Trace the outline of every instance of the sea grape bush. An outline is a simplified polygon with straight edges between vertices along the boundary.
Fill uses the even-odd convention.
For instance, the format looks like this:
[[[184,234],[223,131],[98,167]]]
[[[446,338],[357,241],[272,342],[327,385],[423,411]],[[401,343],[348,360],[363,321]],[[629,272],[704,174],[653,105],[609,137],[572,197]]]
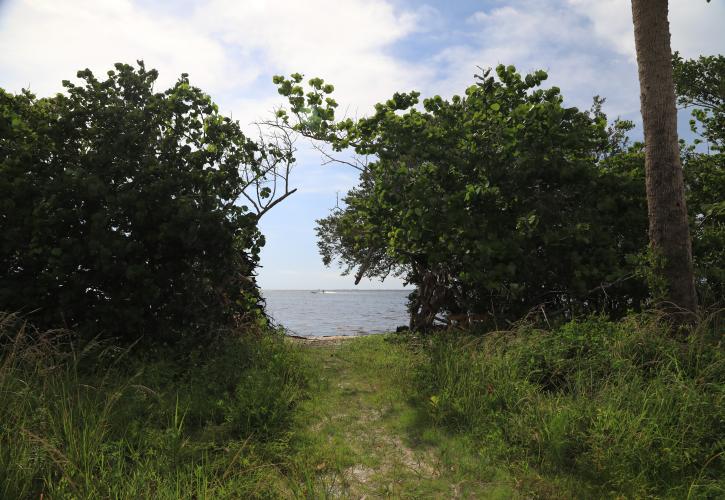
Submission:
[[[515,320],[537,305],[568,314],[591,310],[619,313],[637,307],[647,292],[642,282],[633,278],[633,256],[646,246],[646,216],[644,186],[636,172],[643,152],[622,146],[622,136],[630,125],[623,121],[608,129],[599,99],[590,113],[565,106],[558,87],[542,88],[547,73],[540,71],[523,76],[511,66],[495,68],[497,78],[486,72],[462,95],[447,100],[437,96],[419,101],[419,93],[396,94],[386,102],[376,105],[374,114],[363,119],[334,121],[335,102],[325,95],[330,91],[319,78],[310,81],[311,91],[304,93],[301,75],[275,79],[281,93],[289,98],[291,109],[278,114],[290,126],[306,135],[329,142],[337,152],[349,147],[374,159],[361,171],[360,184],[344,198],[345,206],[318,222],[319,247],[326,263],[337,260],[349,271],[356,269],[358,276],[384,277],[393,272],[417,287],[412,304],[413,327],[426,327],[440,311],[486,311],[497,320]]]
[[[66,93],[39,99],[27,91],[17,94],[0,92],[0,309],[27,313],[41,327],[67,326],[88,334],[175,341],[182,332],[212,331],[211,327],[256,317],[258,293],[252,277],[264,239],[257,227],[257,215],[235,202],[252,179],[264,178],[262,160],[282,153],[246,138],[235,121],[221,115],[209,96],[190,84],[186,73],[166,91],[155,91],[156,70],[147,70],[141,61],[137,67],[119,63],[101,80],[87,70],[79,72],[80,84],[63,81]]]

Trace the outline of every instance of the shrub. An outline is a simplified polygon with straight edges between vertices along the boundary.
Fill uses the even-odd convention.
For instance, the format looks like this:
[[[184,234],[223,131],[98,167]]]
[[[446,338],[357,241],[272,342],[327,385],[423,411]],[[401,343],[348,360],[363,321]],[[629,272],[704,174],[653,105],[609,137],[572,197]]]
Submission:
[[[185,73],[170,89],[160,92],[153,90],[158,73],[139,62],[138,68],[118,63],[104,81],[96,78],[88,69],[78,73],[82,85],[63,81],[67,93],[40,99],[25,91],[14,96],[0,89],[0,216],[0,310],[33,312],[33,321],[41,327],[66,326],[79,334],[117,336],[132,340],[142,335],[167,342],[178,340],[182,332],[199,334],[256,312],[257,292],[252,276],[264,240],[257,228],[257,214],[235,203],[251,180],[265,179],[264,159],[282,159],[283,152],[247,140],[237,123],[221,115],[209,96],[191,85]]]
[[[633,124],[619,120],[609,129],[598,98],[591,112],[565,106],[559,87],[544,87],[547,76],[544,70],[522,75],[512,66],[499,65],[493,75],[487,70],[464,93],[446,100],[437,95],[421,100],[418,92],[397,93],[385,102],[377,104],[369,117],[334,121],[336,102],[325,95],[332,89],[317,79],[309,79],[309,92],[303,87],[301,75],[275,79],[280,93],[288,97],[291,112],[279,114],[302,133],[327,142],[337,151],[351,147],[359,154],[375,157],[361,168],[360,183],[344,197],[344,206],[318,222],[319,247],[325,264],[337,260],[348,273],[354,271],[357,279],[398,273],[418,289],[411,302],[412,327],[428,329],[437,313],[448,311],[488,312],[500,321],[515,319],[543,303],[552,311],[568,314],[605,310],[621,316],[647,296],[643,283],[630,278],[634,268],[627,256],[638,254],[646,244],[646,211],[644,207],[644,182],[631,172],[642,164],[641,151],[628,151],[625,135]]]

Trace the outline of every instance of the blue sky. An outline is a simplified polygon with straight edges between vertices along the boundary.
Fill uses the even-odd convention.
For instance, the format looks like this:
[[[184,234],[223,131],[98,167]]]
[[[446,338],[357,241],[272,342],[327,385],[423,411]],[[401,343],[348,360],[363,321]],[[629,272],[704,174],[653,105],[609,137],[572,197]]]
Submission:
[[[340,108],[353,117],[366,114],[374,103],[387,98],[395,91],[420,90],[424,95],[461,93],[472,81],[477,68],[512,63],[524,72],[542,68],[549,72],[549,84],[560,86],[568,104],[589,108],[593,94],[607,97],[606,113],[638,121],[639,103],[629,0],[414,1],[410,0],[170,0],[148,1],[118,0],[0,0],[0,87],[14,92],[26,86],[40,96],[61,91],[60,80],[72,78],[76,71],[87,66],[101,75],[117,61],[130,62],[140,59],[160,71],[160,85],[169,85],[183,72],[189,73],[193,82],[212,95],[222,110],[245,125],[267,116],[282,101],[271,82],[272,75],[300,72],[308,76],[319,76],[334,84]],[[260,225],[267,238],[258,282],[267,289],[351,288],[353,280],[321,265],[316,246],[313,221],[328,214],[337,197],[356,183],[356,171],[344,166],[321,165],[320,155],[301,140],[292,182],[300,190],[264,217]],[[725,1],[670,0],[671,45],[688,57],[725,52]],[[360,283],[363,288],[400,288],[400,282],[390,278],[383,283]],[[681,131],[686,132],[686,121],[681,120]]]

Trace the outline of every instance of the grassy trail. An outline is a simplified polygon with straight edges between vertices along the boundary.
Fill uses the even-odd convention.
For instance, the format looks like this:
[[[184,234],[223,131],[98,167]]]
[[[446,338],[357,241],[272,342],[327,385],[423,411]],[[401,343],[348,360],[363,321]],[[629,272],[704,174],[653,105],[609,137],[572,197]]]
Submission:
[[[293,442],[295,468],[299,485],[291,487],[297,496],[324,498],[510,498],[520,496],[520,488],[503,469],[483,464],[479,455],[472,455],[470,444],[442,434],[426,422],[418,402],[410,398],[409,381],[413,375],[414,355],[405,345],[394,342],[387,336],[370,336],[345,341],[305,342],[301,348],[317,374],[312,390],[312,397],[306,401],[298,414]]]

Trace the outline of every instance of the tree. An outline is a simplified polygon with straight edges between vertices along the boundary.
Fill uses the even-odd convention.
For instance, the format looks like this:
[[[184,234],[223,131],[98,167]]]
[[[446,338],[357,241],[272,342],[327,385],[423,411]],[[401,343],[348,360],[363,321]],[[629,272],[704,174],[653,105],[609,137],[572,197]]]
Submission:
[[[691,130],[703,137],[708,147],[705,153],[702,147],[686,147],[683,155],[687,203],[693,240],[693,256],[698,294],[703,303],[721,303],[725,298],[725,57],[721,55],[713,56],[701,56],[697,59],[685,60],[677,52],[673,56],[674,79],[678,105],[692,109]],[[695,139],[695,146],[702,143],[702,139]]]
[[[640,94],[646,150],[645,157],[646,186],[649,226],[649,239],[656,272],[665,283],[663,301],[688,311],[694,311],[697,305],[693,271],[691,240],[688,225],[683,176],[677,132],[677,114],[674,89],[667,0],[632,0],[632,10],[640,87]]]
[[[713,151],[725,152],[725,56],[721,55],[713,56],[701,56],[696,60],[684,60],[676,51],[673,55],[673,68],[675,88],[678,104],[683,107],[692,109],[691,129],[695,133],[700,133]],[[702,132],[698,127],[698,121],[702,126]]]
[[[65,81],[66,94],[40,99],[26,91],[16,95],[0,91],[0,310],[32,312],[32,321],[44,327],[68,326],[84,334],[177,341],[185,334],[205,335],[222,326],[257,318],[259,297],[253,275],[264,240],[257,227],[258,218],[279,199],[292,193],[287,187],[273,199],[274,180],[288,175],[293,155],[285,140],[255,143],[243,134],[238,123],[221,115],[209,96],[191,85],[185,73],[168,91],[153,91],[158,74],[139,62],[138,68],[118,63],[105,79],[98,79],[88,70],[79,72],[80,85]],[[245,194],[255,203],[256,212],[236,202]]]
[[[595,311],[623,312],[638,305],[644,291],[639,281],[630,278],[633,269],[626,256],[639,252],[645,242],[644,196],[641,178],[631,176],[632,165],[641,165],[638,152],[622,155],[622,124],[609,131],[598,101],[592,113],[564,106],[558,87],[540,88],[547,75],[543,71],[521,76],[514,67],[500,65],[494,77],[488,71],[462,95],[445,100],[438,96],[424,99],[418,108],[419,93],[397,93],[385,103],[377,104],[371,116],[357,120],[334,121],[335,104],[322,80],[311,79],[309,92],[302,88],[302,75],[276,79],[280,92],[290,99],[290,111],[279,115],[301,134],[328,142],[337,151],[351,146],[359,155],[370,155],[373,161],[361,162],[360,184],[344,197],[344,206],[318,222],[319,245],[325,264],[337,260],[348,273],[381,278],[394,273],[417,287],[411,301],[412,327],[428,328],[439,312],[487,312],[499,322],[518,319],[533,307],[546,308],[547,314]]]

